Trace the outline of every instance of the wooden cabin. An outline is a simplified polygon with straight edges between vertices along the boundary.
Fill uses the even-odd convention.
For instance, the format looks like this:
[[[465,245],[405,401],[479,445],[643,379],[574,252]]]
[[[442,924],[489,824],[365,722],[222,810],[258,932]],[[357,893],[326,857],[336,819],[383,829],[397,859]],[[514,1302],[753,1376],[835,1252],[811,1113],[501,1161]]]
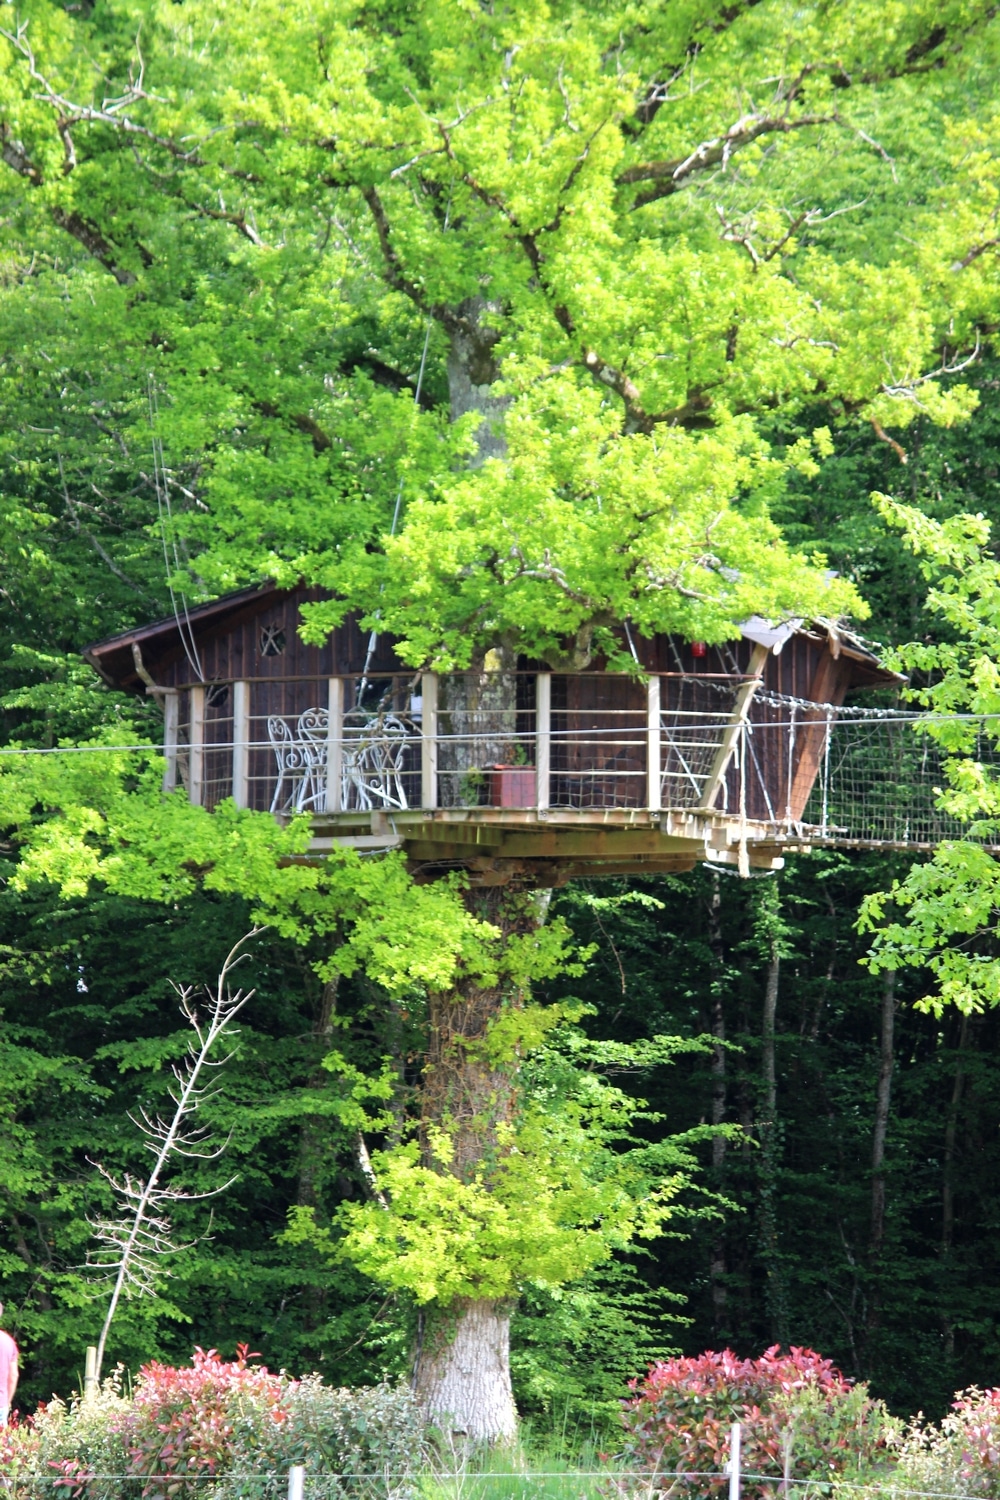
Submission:
[[[341,844],[364,850],[402,848],[415,872],[427,878],[458,866],[482,883],[558,884],[572,876],[688,869],[700,859],[746,871],[780,867],[783,853],[810,842],[810,803],[829,736],[830,712],[853,691],[899,683],[860,642],[828,625],[745,623],[741,639],[719,646],[692,645],[668,634],[634,642],[635,674],[603,669],[559,673],[524,658],[513,673],[487,670],[443,676],[407,668],[386,635],[372,640],[350,615],[322,646],[304,645],[298,633],[300,604],[323,596],[316,590],[263,587],[239,592],[97,643],[83,654],[106,682],[122,690],[155,694],[164,711],[165,788],[184,787],[191,800],[210,809],[225,799],[284,818],[299,810],[312,814],[316,853]]]

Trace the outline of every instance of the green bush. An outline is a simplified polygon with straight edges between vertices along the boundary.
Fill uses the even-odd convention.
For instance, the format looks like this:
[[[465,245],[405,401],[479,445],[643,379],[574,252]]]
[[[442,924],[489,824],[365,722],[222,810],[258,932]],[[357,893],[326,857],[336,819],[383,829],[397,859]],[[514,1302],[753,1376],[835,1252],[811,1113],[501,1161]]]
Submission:
[[[78,1500],[284,1500],[289,1467],[301,1463],[310,1475],[309,1500],[403,1500],[411,1494],[425,1455],[424,1427],[411,1393],[386,1386],[344,1391],[325,1386],[318,1375],[296,1381],[249,1364],[245,1348],[234,1361],[222,1361],[215,1352],[197,1350],[190,1368],[151,1363],[141,1370],[133,1394],[124,1395],[119,1377],[111,1377],[94,1397],[42,1407],[32,1423],[10,1430],[0,1448],[0,1481],[13,1500],[39,1500],[43,1495]]]
[[[937,1425],[922,1423],[919,1419],[907,1429],[900,1448],[899,1463],[893,1488],[978,1497],[1000,1500],[1000,1389],[982,1390],[974,1386],[957,1393],[951,1412]]]

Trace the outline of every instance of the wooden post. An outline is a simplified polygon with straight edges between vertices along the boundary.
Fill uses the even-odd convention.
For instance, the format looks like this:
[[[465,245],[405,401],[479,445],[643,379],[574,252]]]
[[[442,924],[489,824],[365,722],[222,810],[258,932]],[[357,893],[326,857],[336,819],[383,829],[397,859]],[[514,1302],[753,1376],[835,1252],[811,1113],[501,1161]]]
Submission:
[[[436,674],[423,672],[421,680],[422,702],[421,737],[421,807],[428,810],[437,808],[437,736],[438,714],[438,679]]]
[[[647,781],[646,804],[649,811],[660,811],[662,804],[661,749],[661,681],[659,675],[653,674],[648,678],[647,693]]]
[[[550,800],[551,736],[551,673],[546,672],[537,674],[536,681],[536,807],[540,812],[549,808]]]
[[[749,713],[753,696],[761,680],[770,648],[756,643],[751,654],[748,670],[749,677],[738,691],[730,720],[726,726],[710,772],[706,779],[699,803],[699,809],[710,810],[727,771]],[[746,770],[741,757],[740,774],[745,784]]]
[[[249,803],[250,685],[247,681],[235,681],[233,685],[233,748],[232,795],[237,807],[246,808]]]
[[[97,1346],[88,1346],[86,1350],[84,1385],[83,1395],[85,1400],[93,1398],[98,1392],[97,1359]]]
[[[179,693],[175,690],[166,690],[163,696],[164,718],[164,754],[166,762],[162,785],[163,792],[171,792],[176,789],[178,776],[179,700]]]
[[[330,678],[328,685],[328,730],[326,756],[326,792],[325,809],[329,814],[343,811],[342,779],[343,765],[344,683],[342,678]]]
[[[202,684],[190,688],[189,763],[189,801],[195,805],[202,805],[204,790],[204,741],[205,719],[205,689]]]
[[[290,1468],[288,1476],[288,1500],[304,1500],[304,1489],[305,1469],[303,1465],[295,1465]]]

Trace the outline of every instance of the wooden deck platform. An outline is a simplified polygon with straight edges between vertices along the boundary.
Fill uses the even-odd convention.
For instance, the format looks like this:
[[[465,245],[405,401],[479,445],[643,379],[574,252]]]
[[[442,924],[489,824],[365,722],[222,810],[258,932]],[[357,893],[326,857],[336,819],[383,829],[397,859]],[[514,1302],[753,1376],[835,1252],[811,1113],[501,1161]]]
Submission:
[[[466,870],[475,884],[559,885],[575,877],[688,872],[698,861],[739,871],[781,869],[785,853],[803,846],[801,837],[776,835],[773,826],[718,813],[688,809],[653,812],[643,809],[515,809],[475,807],[422,810],[355,812],[315,815],[312,853],[323,856],[338,846],[363,851],[402,850],[415,877],[432,878],[449,869]]]

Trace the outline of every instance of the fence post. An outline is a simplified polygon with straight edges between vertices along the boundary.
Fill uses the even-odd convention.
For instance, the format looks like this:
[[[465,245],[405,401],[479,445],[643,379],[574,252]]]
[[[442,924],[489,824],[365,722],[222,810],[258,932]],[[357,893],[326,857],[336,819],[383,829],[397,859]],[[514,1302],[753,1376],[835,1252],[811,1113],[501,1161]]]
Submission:
[[[551,672],[537,673],[536,682],[536,809],[541,810],[548,809],[550,802],[551,731]]]
[[[288,1476],[288,1500],[304,1500],[304,1488],[305,1468],[301,1465],[295,1465],[290,1468]]]
[[[237,808],[245,808],[249,805],[250,707],[250,683],[244,680],[233,682],[233,702],[232,795]]]
[[[202,684],[190,687],[189,744],[189,801],[196,806],[203,803],[204,787],[205,688]]]
[[[648,811],[659,812],[662,806],[661,757],[661,684],[659,674],[649,675],[647,689],[647,732],[646,803]]]
[[[86,1350],[84,1384],[84,1400],[91,1399],[98,1391],[97,1365],[97,1351],[96,1346],[88,1346]]]
[[[326,788],[325,811],[329,813],[343,812],[343,745],[345,692],[343,678],[333,677],[328,680],[328,728],[326,754]]]
[[[729,1500],[740,1500],[741,1492],[741,1425],[738,1421],[731,1424],[730,1443],[730,1457],[728,1466],[729,1476]]]
[[[424,672],[421,679],[422,707],[421,730],[421,808],[434,810],[437,806],[437,744],[438,722],[438,679],[436,674]]]

